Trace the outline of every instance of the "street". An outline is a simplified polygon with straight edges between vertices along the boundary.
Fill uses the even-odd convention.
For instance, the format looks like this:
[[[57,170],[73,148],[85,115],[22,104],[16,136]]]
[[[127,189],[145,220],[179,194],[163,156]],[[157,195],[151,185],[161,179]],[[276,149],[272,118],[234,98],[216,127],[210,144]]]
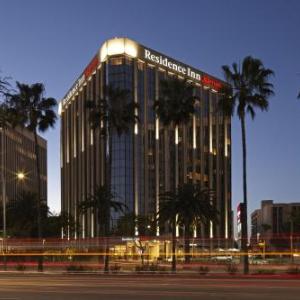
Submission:
[[[187,299],[242,299],[269,300],[284,299],[286,300],[299,299],[300,289],[300,280],[258,279],[248,279],[228,278],[222,279],[177,277],[152,276],[121,276],[81,275],[29,274],[8,274],[2,273],[0,276],[0,300],[25,300],[40,299],[44,300],[49,299],[79,300],[86,299],[96,300],[143,299],[178,299],[182,300]]]

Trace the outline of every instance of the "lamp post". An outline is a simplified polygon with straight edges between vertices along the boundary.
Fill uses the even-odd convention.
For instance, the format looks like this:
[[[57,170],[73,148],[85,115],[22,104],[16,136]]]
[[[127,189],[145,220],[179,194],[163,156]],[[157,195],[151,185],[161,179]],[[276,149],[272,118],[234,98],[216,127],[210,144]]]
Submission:
[[[2,194],[2,202],[3,222],[3,253],[5,254],[5,248],[6,230],[6,189],[5,170],[5,144],[4,146],[5,139],[5,135],[4,137],[5,132],[3,127],[1,127],[1,168],[2,166],[1,174]],[[4,255],[3,257],[4,269],[5,271],[6,269],[6,256]]]
[[[3,214],[3,239],[5,238],[6,234],[6,193],[6,189],[5,170],[5,148],[4,144],[5,140],[4,133],[5,135],[4,128],[2,127],[0,128],[1,132],[1,168],[2,166],[1,175],[2,192],[2,196]]]
[[[6,239],[6,234],[7,236],[6,229],[6,186],[5,167],[5,153],[4,148],[5,150],[4,143],[4,133],[2,130],[2,139],[1,137],[2,145],[2,153],[1,157],[2,169],[1,175],[2,187],[2,192],[3,212],[3,253],[5,254],[6,244],[5,245]],[[16,173],[16,179],[22,182],[25,178],[25,174],[23,172],[20,172]],[[6,260],[6,256],[7,255],[3,255],[4,266],[4,270],[8,269],[7,268]]]

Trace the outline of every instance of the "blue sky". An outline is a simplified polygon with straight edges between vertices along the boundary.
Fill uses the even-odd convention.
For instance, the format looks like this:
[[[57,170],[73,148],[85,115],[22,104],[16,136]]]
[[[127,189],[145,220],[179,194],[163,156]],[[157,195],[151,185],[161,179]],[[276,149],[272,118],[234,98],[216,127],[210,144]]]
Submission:
[[[221,65],[240,61],[248,54],[262,59],[266,67],[273,69],[276,75],[273,81],[276,94],[270,101],[269,113],[258,113],[254,122],[248,120],[247,131],[248,153],[248,179],[250,211],[257,207],[261,199],[272,199],[283,202],[300,200],[300,102],[295,99],[300,88],[300,1],[295,0],[283,1],[235,1],[209,0],[161,1],[105,0],[99,1],[53,0],[49,1],[27,0],[0,0],[0,69],[3,75],[11,76],[15,80],[28,83],[43,82],[46,86],[47,95],[61,99],[104,41],[112,37],[127,36],[161,52],[216,76],[222,77]],[[59,124],[55,128],[44,135],[48,140],[48,178],[49,185],[48,200],[51,210],[60,211]],[[233,166],[233,209],[242,198],[241,138],[239,121],[234,118],[232,128],[233,150],[232,154]]]

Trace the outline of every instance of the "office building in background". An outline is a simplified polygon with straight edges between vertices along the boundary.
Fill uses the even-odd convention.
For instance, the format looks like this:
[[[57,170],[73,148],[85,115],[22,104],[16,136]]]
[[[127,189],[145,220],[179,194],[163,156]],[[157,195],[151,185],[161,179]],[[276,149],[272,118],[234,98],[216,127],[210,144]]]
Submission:
[[[0,160],[1,172],[4,170],[4,186],[1,179],[1,191],[0,194],[1,200],[1,204],[3,204],[3,198],[6,194],[6,202],[14,201],[21,196],[24,191],[27,192],[37,193],[37,181],[36,162],[34,138],[33,134],[26,129],[14,128],[8,128],[4,129],[0,129]],[[41,178],[40,176],[42,201],[47,202],[47,141],[38,135],[38,141],[40,157],[40,162]],[[0,179],[3,178],[1,174]]]
[[[300,202],[284,203],[276,203],[272,200],[263,200],[261,203],[261,208],[254,211],[251,215],[251,244],[256,245],[260,243],[264,244],[269,249],[273,249],[282,250],[290,248],[291,238],[293,236],[298,238],[298,244],[300,247],[299,224],[294,224],[293,215],[300,215]]]

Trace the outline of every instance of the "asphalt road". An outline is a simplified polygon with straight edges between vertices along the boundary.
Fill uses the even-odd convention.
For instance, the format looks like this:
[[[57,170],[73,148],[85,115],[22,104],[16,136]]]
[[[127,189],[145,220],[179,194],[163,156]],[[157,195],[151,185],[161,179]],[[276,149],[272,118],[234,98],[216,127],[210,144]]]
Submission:
[[[33,300],[37,299],[48,300],[55,300],[59,299],[70,300],[88,299],[97,300],[135,300],[140,299],[144,300],[153,299],[178,299],[182,300],[189,299],[228,299],[232,300],[237,299],[274,300],[278,299],[291,300],[300,300],[300,280],[231,279],[212,279],[167,277],[121,276],[108,277],[93,275],[50,275],[6,274],[2,273],[0,276],[0,300]]]

